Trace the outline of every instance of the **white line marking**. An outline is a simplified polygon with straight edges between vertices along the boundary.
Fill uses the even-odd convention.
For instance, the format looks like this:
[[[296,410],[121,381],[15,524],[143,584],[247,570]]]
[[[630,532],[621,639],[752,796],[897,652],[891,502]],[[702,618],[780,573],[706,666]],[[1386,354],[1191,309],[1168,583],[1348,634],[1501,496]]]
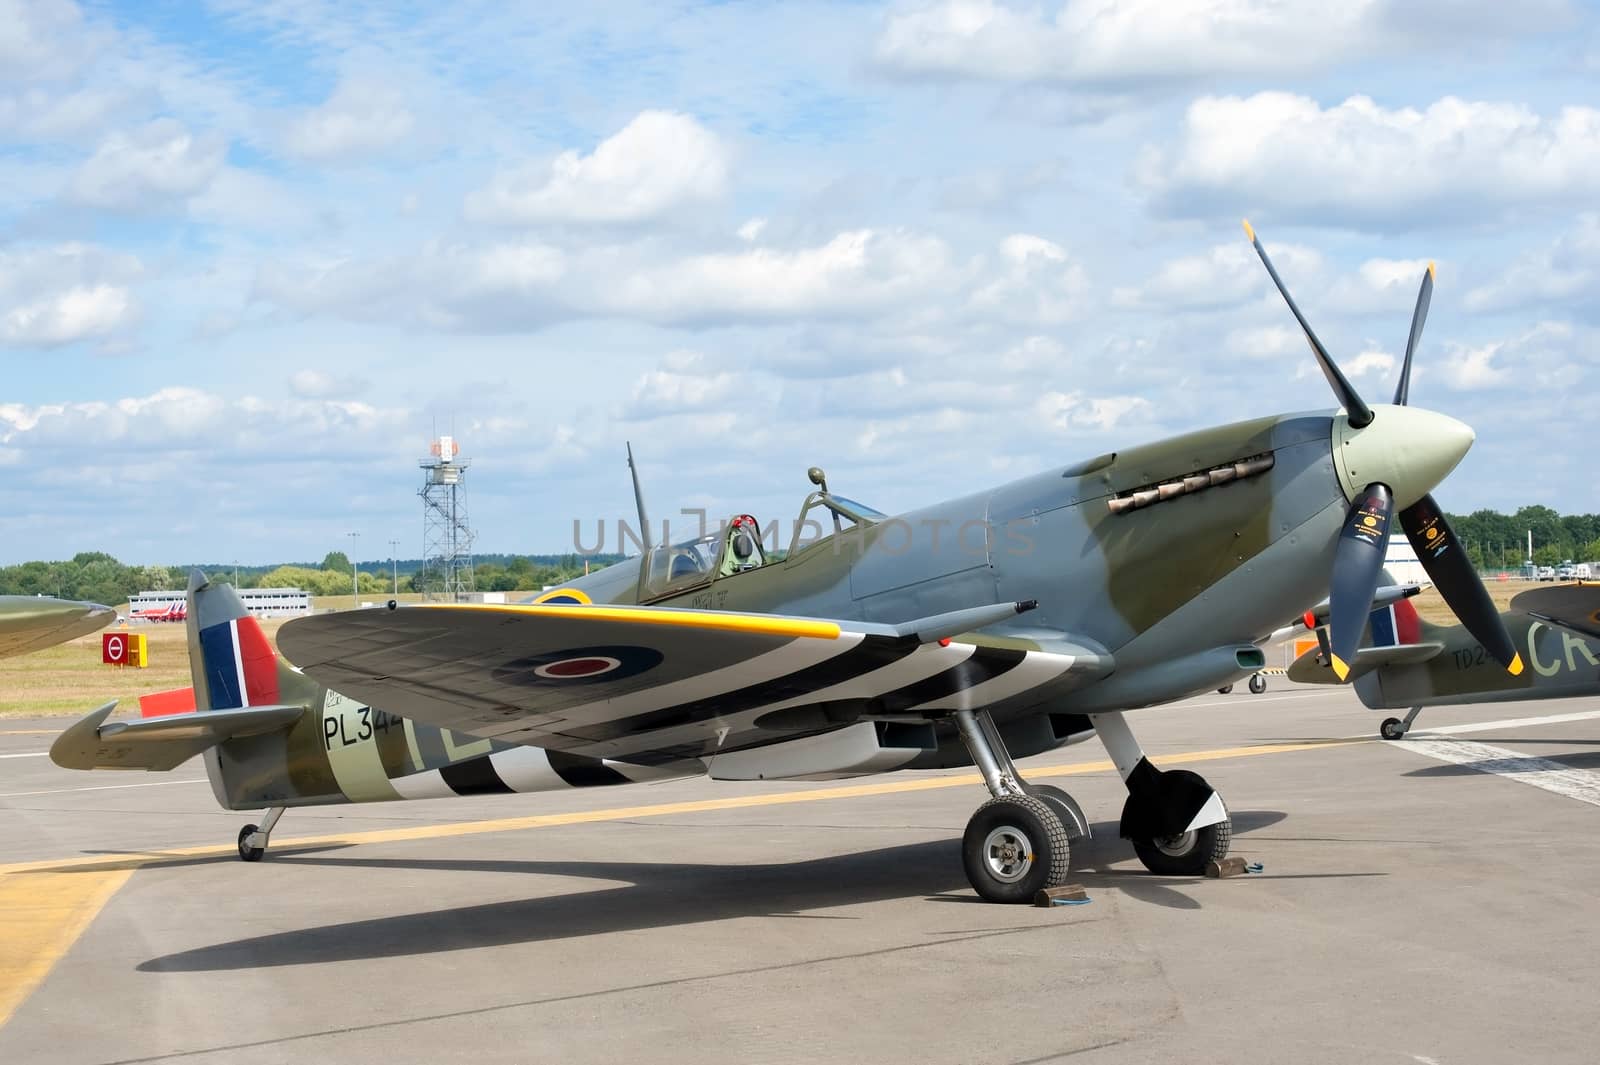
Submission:
[[[0,754],[0,759],[8,759],[34,757],[43,757],[47,756],[48,752],[27,752],[21,753]]]
[[[1419,738],[1391,744],[1396,748],[1411,751],[1440,761],[1499,776],[1600,807],[1600,773],[1585,769],[1575,769],[1546,758],[1525,755],[1509,749],[1464,740]]]
[[[1413,734],[1420,737],[1430,735],[1450,735],[1552,724],[1589,720],[1600,718],[1600,710],[1564,714],[1512,719],[1432,727]]]
[[[207,782],[208,777],[178,779],[136,784],[98,786],[45,790],[14,793],[0,793],[0,799],[8,798],[109,790]]]

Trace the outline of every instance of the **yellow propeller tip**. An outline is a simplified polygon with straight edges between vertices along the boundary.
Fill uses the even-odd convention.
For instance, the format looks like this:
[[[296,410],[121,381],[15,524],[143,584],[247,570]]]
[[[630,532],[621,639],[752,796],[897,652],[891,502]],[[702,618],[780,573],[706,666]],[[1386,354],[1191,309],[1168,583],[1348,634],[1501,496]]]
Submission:
[[[1436,266],[1435,262],[1430,260],[1428,264],[1427,271],[1430,278],[1431,279],[1436,281]]]
[[[1338,679],[1342,682],[1348,678],[1350,671],[1350,667],[1336,654],[1331,656],[1331,665]]]
[[[1507,667],[1509,673],[1514,676],[1520,676],[1524,670],[1524,664],[1519,654],[1514,654],[1513,660]]]
[[[1248,219],[1242,219],[1242,225],[1247,236],[1252,242],[1256,240],[1256,234]]]

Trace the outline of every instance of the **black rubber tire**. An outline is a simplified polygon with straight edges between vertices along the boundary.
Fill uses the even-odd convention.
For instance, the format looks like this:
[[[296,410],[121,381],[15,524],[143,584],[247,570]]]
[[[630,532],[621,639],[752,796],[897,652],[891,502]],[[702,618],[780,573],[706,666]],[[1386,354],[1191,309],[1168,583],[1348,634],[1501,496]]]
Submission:
[[[1220,861],[1227,856],[1231,842],[1231,818],[1194,831],[1190,845],[1180,854],[1173,854],[1159,848],[1151,841],[1132,840],[1136,854],[1149,871],[1158,875],[1173,876],[1203,876],[1209,861]]]
[[[998,903],[1029,903],[1042,888],[1064,885],[1069,874],[1070,848],[1065,826],[1053,807],[1043,800],[1030,796],[1003,796],[991,800],[978,808],[969,821],[963,836],[963,862],[969,881],[981,898]],[[990,868],[985,846],[992,832],[1004,828],[1017,832],[1029,844],[1031,858],[1023,874],[1013,880],[1000,879]]]
[[[1233,689],[1233,684],[1230,683],[1217,689],[1218,694],[1226,695],[1231,693]]]
[[[1088,836],[1087,818],[1079,808],[1074,815],[1075,803],[1064,790],[1053,785],[1030,785],[1031,794],[1035,797],[1043,800],[1056,811],[1068,833],[1070,840],[1075,822],[1079,817],[1083,817],[1083,835]]]
[[[1380,735],[1383,739],[1392,741],[1402,739],[1407,732],[1404,723],[1400,718],[1391,717],[1384,720],[1380,727]]]
[[[238,838],[238,850],[241,860],[248,862],[256,862],[261,860],[265,853],[265,848],[246,846],[246,839],[258,831],[258,826],[254,824],[248,824],[241,829]]]
[[[1261,674],[1257,673],[1252,675],[1248,684],[1249,691],[1253,694],[1261,694],[1265,692],[1267,688],[1267,682],[1265,677]]]

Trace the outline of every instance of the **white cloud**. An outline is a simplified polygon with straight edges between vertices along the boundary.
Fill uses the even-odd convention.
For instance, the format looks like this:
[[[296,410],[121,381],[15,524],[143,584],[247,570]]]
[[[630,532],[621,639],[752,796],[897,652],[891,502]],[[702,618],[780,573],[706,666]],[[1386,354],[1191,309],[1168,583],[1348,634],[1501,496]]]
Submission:
[[[381,408],[359,401],[300,400],[268,401],[250,395],[229,397],[190,387],[165,387],[147,395],[110,400],[33,405],[0,403],[0,444],[17,449],[66,447],[87,452],[114,444],[130,450],[171,450],[196,447],[219,453],[238,448],[264,456],[275,455],[285,439],[325,437],[330,451],[347,446],[351,440],[377,430],[391,433],[406,423],[410,412]]]
[[[85,57],[88,42],[79,10],[70,0],[0,0],[0,80],[57,80],[72,74]]]
[[[127,93],[95,88],[82,88],[64,92],[30,87],[8,95],[0,93],[0,134],[8,134],[25,141],[74,141],[102,130],[110,118],[125,109],[129,103]]]
[[[290,121],[284,135],[284,145],[289,153],[301,158],[321,162],[348,162],[380,154],[408,140],[416,131],[416,118],[399,88],[391,82],[373,76],[352,76],[341,80],[327,100]]]
[[[1115,305],[1130,308],[1163,309],[1171,308],[1202,309],[1235,306],[1272,287],[1270,278],[1252,247],[1242,239],[1213,246],[1204,253],[1177,257],[1164,262],[1144,286],[1119,288],[1111,295]],[[1322,257],[1315,250],[1298,245],[1263,241],[1278,271],[1293,292],[1319,279],[1323,265]]]
[[[603,274],[592,277],[598,287],[590,296],[597,308],[666,321],[691,321],[720,318],[852,315],[878,310],[928,290],[949,287],[951,251],[939,238],[902,230],[863,229],[841,233],[824,244],[790,250],[762,247],[740,252],[693,255],[616,278],[607,286]]]
[[[138,211],[157,209],[200,193],[221,171],[227,148],[220,137],[194,134],[174,119],[161,118],[132,131],[110,134],[77,172],[69,187],[69,196],[78,203],[117,211]]]
[[[1590,211],[1580,214],[1573,225],[1543,248],[1529,250],[1520,255],[1493,281],[1473,288],[1466,296],[1465,307],[1473,312],[1491,312],[1555,303],[1569,303],[1575,313],[1593,316],[1600,313],[1600,213]]]
[[[973,293],[969,302],[974,310],[1015,320],[1039,324],[1057,324],[1072,318],[1080,311],[1089,288],[1087,275],[1082,265],[1072,260],[1060,245],[1035,235],[1014,234],[1002,239],[999,250],[1002,269],[1000,276],[981,284]]]
[[[36,301],[8,309],[0,326],[0,339],[9,344],[51,346],[111,333],[131,316],[132,300],[127,290],[115,286],[100,284],[91,286],[76,286]]]
[[[346,397],[360,393],[368,387],[367,382],[359,378],[349,377],[339,377],[320,369],[308,368],[293,372],[288,379],[290,391],[294,396],[304,399],[326,399],[337,396]]]
[[[1432,49],[1495,26],[1502,36],[1537,31],[1559,21],[1564,3],[1519,5],[1512,19],[1499,3],[1454,3],[1447,18],[1416,19],[1402,0],[1357,0],[1331,5],[1312,0],[1070,0],[1051,11],[986,0],[939,0],[889,15],[874,45],[874,59],[883,69],[906,75],[1020,81],[1045,81],[1116,86],[1137,82],[1171,82],[1250,71],[1258,75],[1298,74],[1356,56],[1415,48]]]
[[[701,353],[681,350],[669,353],[663,360],[661,368],[648,372],[636,379],[629,402],[618,411],[619,416],[631,420],[643,420],[679,414],[714,414],[738,397],[738,405],[746,407],[753,401],[755,387],[748,373],[740,375],[724,370],[713,369]]]
[[[1511,396],[1519,394],[1536,396],[1547,401],[1563,396],[1586,376],[1587,368],[1600,365],[1600,349],[1595,348],[1595,336],[1578,334],[1568,322],[1543,321],[1515,335],[1477,344],[1448,343],[1441,362],[1443,385],[1461,392],[1491,391]],[[1586,393],[1579,391],[1580,404],[1587,402]]]
[[[1148,151],[1138,167],[1139,179],[1159,209],[1176,214],[1208,215],[1246,205],[1263,216],[1367,227],[1403,227],[1433,224],[1469,213],[1499,217],[1511,208],[1590,199],[1600,193],[1600,109],[1570,106],[1544,117],[1519,104],[1473,102],[1447,96],[1421,111],[1411,108],[1388,109],[1361,95],[1325,109],[1309,97],[1266,91],[1248,97],[1204,97],[1189,105],[1180,137],[1173,149]]]
[[[138,316],[138,305],[125,283],[141,274],[140,264],[132,257],[81,244],[65,244],[54,247],[0,250],[0,345],[50,347],[109,335],[131,324]]]
[[[1397,364],[1397,358],[1392,354],[1376,349],[1368,349],[1360,352],[1353,358],[1346,360],[1340,360],[1341,368],[1349,378],[1370,377],[1378,381],[1387,380]]]
[[[1238,354],[1247,358],[1263,360],[1304,354],[1308,349],[1305,334],[1296,326],[1267,326],[1241,328],[1230,331],[1224,341],[1224,347],[1228,352]]]
[[[611,223],[643,221],[690,204],[721,198],[728,182],[729,152],[720,139],[690,115],[647,109],[585,156],[568,150],[549,163],[498,173],[487,188],[468,195],[466,206],[468,217],[485,222],[527,224],[552,221]]]
[[[1116,395],[1100,397],[1089,397],[1078,391],[1068,392],[1050,391],[1041,395],[1035,403],[1035,411],[1039,418],[1049,426],[1058,430],[1086,429],[1107,430],[1119,427],[1126,423],[1147,420],[1152,410],[1150,402],[1139,396]]]

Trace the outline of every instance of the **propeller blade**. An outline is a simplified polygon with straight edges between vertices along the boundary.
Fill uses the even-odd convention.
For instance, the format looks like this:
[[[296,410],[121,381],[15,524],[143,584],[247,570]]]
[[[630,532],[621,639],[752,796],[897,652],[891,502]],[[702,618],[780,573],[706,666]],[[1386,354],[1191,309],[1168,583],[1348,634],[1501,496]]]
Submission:
[[[1394,398],[1394,405],[1408,405],[1409,383],[1414,352],[1418,344],[1427,315],[1434,285],[1435,273],[1435,264],[1430,261],[1420,289],[1415,307],[1403,363]]]
[[[1501,618],[1466,552],[1460,548],[1443,514],[1430,494],[1400,513],[1400,522],[1423,567],[1452,611],[1474,638],[1513,675],[1521,675],[1524,665]]]
[[[1244,230],[1274,283],[1303,330],[1325,376],[1340,403],[1345,408],[1351,427],[1362,428],[1372,421],[1373,413],[1342,373],[1301,312],[1274,267],[1248,220],[1243,220]]]
[[[1393,506],[1392,494],[1386,485],[1377,482],[1368,485],[1352,504],[1336,546],[1329,596],[1330,664],[1341,682],[1347,678],[1359,647],[1382,571],[1387,549]]]

